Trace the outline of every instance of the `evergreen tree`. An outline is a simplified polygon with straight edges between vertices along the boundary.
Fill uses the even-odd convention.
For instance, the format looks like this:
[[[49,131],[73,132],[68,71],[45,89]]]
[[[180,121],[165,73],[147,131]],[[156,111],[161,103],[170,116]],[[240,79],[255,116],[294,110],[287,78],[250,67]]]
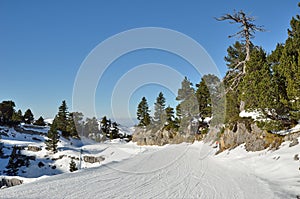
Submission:
[[[251,59],[247,63],[248,67],[248,71],[243,80],[244,81],[240,84],[242,92],[240,96],[241,100],[245,101],[245,109],[258,110],[262,111],[266,115],[275,107],[276,101],[276,93],[274,85],[273,87],[272,77],[271,73],[270,68],[267,62],[266,55],[262,48],[260,48],[252,51]]]
[[[11,125],[12,123],[12,117],[15,110],[14,111],[15,103],[12,101],[2,101],[0,104],[0,124],[5,125]]]
[[[154,108],[155,112],[154,113],[154,122],[159,125],[163,124],[164,123],[165,109],[165,104],[166,100],[162,92],[161,91],[156,99],[156,101],[154,105],[155,105]]]
[[[296,15],[296,17],[293,17],[290,23],[291,28],[288,31],[288,38],[285,43],[280,59],[279,70],[281,75],[285,78],[286,82],[286,91],[287,97],[286,102],[289,108],[289,114],[291,115],[291,119],[298,121],[300,118],[300,68],[300,15]]]
[[[57,116],[53,121],[53,122],[50,127],[50,130],[48,131],[47,138],[48,138],[45,142],[46,146],[46,150],[52,151],[52,152],[56,153],[57,151],[57,144],[59,140],[59,135],[57,131],[58,130],[57,127],[58,126],[57,123]]]
[[[149,107],[147,101],[145,97],[144,96],[138,106],[137,111],[137,118],[139,121],[138,127],[139,126],[148,126],[151,122],[151,118],[149,112],[150,112]]]
[[[105,136],[108,134],[109,134],[110,128],[110,121],[106,118],[108,117],[104,116],[101,121],[100,123],[101,125],[101,130]]]
[[[16,176],[18,173],[18,165],[17,161],[18,163],[17,152],[17,147],[15,146],[13,146],[13,149],[10,156],[8,164],[6,167],[7,170],[6,171],[7,175],[12,176]]]
[[[210,93],[209,89],[206,84],[206,81],[202,78],[200,83],[196,85],[198,87],[196,91],[196,95],[199,107],[199,114],[202,120],[203,120],[207,117],[211,117],[212,111],[212,107]]]
[[[181,88],[178,90],[178,94],[176,98],[176,100],[181,101],[187,100],[192,96],[194,95],[194,89],[192,87],[192,83],[186,78],[188,77],[185,77],[181,84]]]
[[[164,127],[165,130],[178,130],[179,127],[176,119],[175,118],[174,113],[175,115],[174,109],[172,107],[168,106],[165,110],[166,116],[166,123]]]
[[[91,136],[95,138],[99,133],[100,135],[99,125],[97,120],[94,116],[92,119],[88,118],[86,118],[85,129],[85,134],[87,137],[91,137]]]
[[[74,138],[79,138],[79,137],[75,121],[74,113],[69,113],[68,118],[67,117],[68,122],[66,131],[68,132],[69,136],[73,137]]]
[[[38,119],[38,121],[37,119],[34,123],[34,125],[42,126],[45,126],[46,124],[44,121],[43,117],[41,115]]]
[[[24,114],[24,122],[27,124],[32,124],[34,120],[34,116],[31,110],[29,109],[28,108]]]
[[[83,117],[83,113],[79,112],[73,112],[72,115],[73,121],[75,125],[77,132],[82,136],[84,136],[84,124]]]
[[[79,170],[78,169],[76,164],[74,160],[72,159],[74,158],[72,158],[69,165],[69,171],[72,172]]]
[[[179,122],[181,120],[182,116],[180,105],[179,103],[176,107],[176,118],[178,118]]]
[[[112,122],[111,124],[110,133],[110,139],[113,139],[120,138],[119,134],[119,130],[118,125],[116,122]]]
[[[59,130],[61,131],[63,136],[65,137],[69,137],[70,135],[71,134],[67,131],[67,127],[70,120],[67,118],[69,118],[69,114],[67,105],[65,100],[63,100],[58,112],[57,117],[57,130]]]
[[[281,116],[288,115],[289,112],[288,99],[286,84],[286,79],[281,71],[280,64],[280,60],[284,46],[283,44],[277,44],[276,48],[267,58],[267,60],[271,68],[272,74],[272,86],[275,91],[276,102],[276,106],[274,108],[277,114]]]
[[[22,112],[23,111],[19,110],[18,111],[13,113],[12,118],[12,122],[16,125],[17,125],[24,121],[23,117]]]
[[[3,143],[1,141],[1,134],[0,136],[0,159],[3,155]]]
[[[185,77],[181,84],[181,88],[178,90],[178,94],[176,98],[179,102],[179,107],[178,105],[177,110],[181,116],[181,117],[177,120],[180,121],[179,130],[181,132],[185,132],[190,124],[190,120],[191,121],[193,117],[198,117],[199,107],[196,95],[191,82]]]

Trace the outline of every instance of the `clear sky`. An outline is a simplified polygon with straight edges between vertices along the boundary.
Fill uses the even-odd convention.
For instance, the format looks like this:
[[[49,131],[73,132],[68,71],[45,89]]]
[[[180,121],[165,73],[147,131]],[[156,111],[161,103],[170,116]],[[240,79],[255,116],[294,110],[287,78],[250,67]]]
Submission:
[[[17,108],[24,112],[28,107],[32,110],[36,118],[41,115],[45,118],[54,117],[62,100],[66,100],[71,110],[72,104],[72,95],[74,82],[80,66],[87,56],[99,43],[116,34],[133,28],[150,27],[161,27],[178,31],[192,38],[202,45],[216,64],[221,74],[224,75],[227,69],[223,58],[226,54],[227,47],[236,41],[233,39],[228,39],[228,35],[237,32],[237,26],[231,25],[227,22],[217,22],[214,18],[223,14],[242,9],[247,13],[257,17],[256,23],[264,26],[267,32],[257,34],[254,43],[262,46],[268,53],[275,48],[276,43],[285,41],[291,17],[299,13],[296,0],[276,0],[270,1],[262,0],[209,0],[205,1],[195,0],[186,1],[166,0],[156,0],[104,1],[40,0],[17,1],[13,0],[0,0],[0,100],[12,100],[16,102]],[[160,63],[172,67],[182,75],[187,76],[194,84],[199,82],[201,77],[193,71],[192,67],[188,67],[189,63],[169,53],[153,49],[128,53],[113,62],[99,82],[95,98],[98,117],[105,115],[111,116],[111,96],[113,87],[119,79],[131,69],[138,65],[149,63]],[[130,99],[129,107],[133,117],[137,104],[142,96],[146,96],[151,107],[159,91],[163,91],[167,98],[167,104],[174,106],[175,95],[167,88],[160,87],[156,85],[146,85],[134,91]],[[114,117],[128,117],[124,112]]]

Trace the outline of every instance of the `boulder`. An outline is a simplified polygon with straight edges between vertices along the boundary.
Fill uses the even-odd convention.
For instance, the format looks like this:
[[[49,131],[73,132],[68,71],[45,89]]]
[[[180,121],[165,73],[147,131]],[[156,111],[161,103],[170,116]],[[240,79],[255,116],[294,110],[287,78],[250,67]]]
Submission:
[[[13,178],[9,179],[3,178],[0,180],[0,188],[5,187],[10,187],[22,184],[23,182],[24,181],[16,178]]]
[[[35,146],[28,146],[27,150],[30,151],[37,152],[41,150],[41,147]]]
[[[86,162],[90,163],[94,164],[92,163],[100,162],[105,160],[105,158],[101,156],[100,157],[90,156],[83,156],[83,160]]]

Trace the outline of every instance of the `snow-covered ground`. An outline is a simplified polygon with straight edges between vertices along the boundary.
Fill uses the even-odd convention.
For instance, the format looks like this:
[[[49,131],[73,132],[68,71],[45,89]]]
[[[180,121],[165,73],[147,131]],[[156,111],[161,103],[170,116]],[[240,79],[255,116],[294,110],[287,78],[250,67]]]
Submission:
[[[300,144],[290,147],[288,142],[283,143],[280,149],[275,151],[246,152],[243,145],[215,156],[216,148],[201,142],[191,144],[184,143],[177,145],[167,145],[162,147],[154,146],[138,146],[133,143],[123,143],[119,141],[103,143],[91,143],[82,147],[78,142],[68,146],[69,141],[62,141],[60,147],[66,147],[56,155],[66,154],[75,156],[80,148],[87,154],[100,155],[106,158],[103,162],[92,165],[84,162],[81,167],[92,167],[72,173],[66,173],[69,158],[65,158],[55,164],[65,165],[62,169],[64,174],[47,177],[41,177],[35,181],[6,189],[0,190],[0,198],[296,198],[300,193],[300,177],[299,173],[300,161],[295,159],[295,155],[300,156]]]

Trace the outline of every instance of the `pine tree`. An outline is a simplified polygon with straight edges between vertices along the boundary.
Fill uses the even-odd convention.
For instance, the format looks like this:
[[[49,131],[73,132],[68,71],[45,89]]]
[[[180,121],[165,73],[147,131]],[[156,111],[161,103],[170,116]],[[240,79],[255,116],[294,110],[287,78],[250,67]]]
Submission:
[[[175,118],[174,113],[175,115],[174,109],[172,107],[168,106],[165,110],[166,116],[166,123],[164,127],[165,130],[178,130],[179,127],[176,119]]]
[[[194,95],[194,89],[192,87],[192,83],[186,78],[188,77],[185,77],[181,84],[181,88],[178,90],[178,94],[176,98],[176,100],[181,101],[187,100],[192,96]]]
[[[74,160],[72,159],[74,158],[72,158],[69,165],[69,171],[72,172],[79,170],[78,169],[76,164]]]
[[[61,131],[63,136],[65,137],[69,137],[70,135],[71,134],[67,131],[67,127],[69,122],[68,118],[69,116],[68,108],[65,100],[63,100],[61,106],[60,105],[59,110],[57,116],[57,130],[59,130]]]
[[[57,116],[53,121],[53,122],[50,127],[50,130],[48,131],[47,138],[48,138],[45,142],[46,146],[46,150],[53,151],[51,152],[56,153],[57,151],[57,144],[59,140],[59,135],[57,131]]]
[[[137,118],[139,121],[138,127],[139,126],[148,126],[151,122],[151,118],[149,112],[150,112],[149,107],[147,101],[145,97],[144,96],[138,106],[137,111]]]
[[[34,120],[34,116],[31,110],[29,109],[28,108],[24,114],[24,122],[27,124],[32,124]]]
[[[246,71],[246,67],[245,62],[250,60],[251,47],[252,45],[251,38],[254,38],[254,35],[256,31],[264,31],[264,29],[260,26],[255,25],[253,22],[256,19],[253,17],[247,16],[244,11],[240,10],[239,12],[235,12],[232,14],[226,14],[216,19],[220,21],[229,20],[230,20],[230,23],[235,23],[240,24],[240,26],[241,30],[235,34],[228,37],[234,37],[236,36],[241,37],[246,40],[245,41],[245,49],[246,55],[244,60],[239,62],[235,67],[237,67],[242,64],[242,71],[245,75]]]
[[[101,130],[105,136],[109,133],[110,126],[109,121],[106,116],[104,116],[101,121],[100,123],[101,125]]]
[[[161,91],[156,99],[156,101],[154,105],[155,105],[154,108],[154,122],[159,125],[163,124],[164,123],[165,109],[165,104],[166,100],[162,92]]]
[[[46,124],[44,121],[43,117],[41,116],[40,115],[39,119],[34,122],[34,125],[43,126],[47,125]]]
[[[176,118],[180,121],[182,117],[181,108],[180,109],[180,105],[179,103],[176,107]]]
[[[245,109],[258,110],[262,111],[266,115],[275,107],[276,101],[276,93],[275,88],[272,81],[272,75],[269,66],[267,62],[266,55],[262,48],[260,48],[252,51],[251,59],[247,63],[249,70],[245,76],[240,86],[242,91],[243,91],[240,96],[241,100],[245,101]]]
[[[12,101],[2,101],[0,104],[0,124],[5,125],[11,125],[12,123],[12,117],[15,110],[14,111],[15,103]]]
[[[79,138],[78,132],[77,129],[75,122],[75,120],[74,113],[69,113],[68,118],[67,117],[68,122],[66,131],[68,132],[71,137],[75,138]]]
[[[84,128],[83,113],[79,112],[73,112],[72,115],[73,121],[75,125],[77,131],[80,136],[84,136]]]
[[[23,111],[19,110],[18,111],[13,113],[12,118],[12,122],[16,125],[17,125],[24,121],[23,117],[22,112]]]
[[[94,116],[92,119],[88,118],[86,118],[85,128],[84,132],[85,130],[85,135],[88,137],[93,136],[91,137],[95,136],[94,137],[98,135],[99,133],[100,135],[99,125],[97,120]]]
[[[293,17],[290,23],[291,28],[288,31],[288,38],[285,43],[284,47],[282,51],[282,55],[280,58],[279,70],[281,74],[286,80],[286,92],[287,96],[286,103],[288,104],[289,112],[290,116],[291,114],[291,119],[298,121],[300,118],[300,68],[300,15],[296,15],[296,17]]]
[[[212,107],[210,93],[208,86],[206,85],[206,81],[202,78],[200,83],[196,85],[198,87],[196,91],[196,95],[199,107],[199,114],[202,120],[203,120],[207,117],[211,117],[212,111]]]
[[[110,139],[114,139],[119,138],[119,131],[118,124],[116,122],[112,122],[111,124],[110,133]]]
[[[0,136],[0,159],[3,155],[3,143],[1,141],[1,134]]]
[[[197,98],[195,94],[194,88],[192,87],[192,83],[185,77],[181,84],[181,88],[178,89],[178,94],[176,98],[179,102],[179,104],[177,108],[177,116],[178,114],[182,115],[177,119],[180,121],[180,125],[179,131],[181,132],[185,132],[190,123],[191,119],[194,117],[198,116],[199,108]]]
[[[16,176],[18,173],[18,169],[19,171],[17,161],[18,161],[17,156],[17,147],[15,146],[13,146],[13,149],[10,156],[8,164],[6,167],[7,170],[6,171],[7,175],[12,176]]]

